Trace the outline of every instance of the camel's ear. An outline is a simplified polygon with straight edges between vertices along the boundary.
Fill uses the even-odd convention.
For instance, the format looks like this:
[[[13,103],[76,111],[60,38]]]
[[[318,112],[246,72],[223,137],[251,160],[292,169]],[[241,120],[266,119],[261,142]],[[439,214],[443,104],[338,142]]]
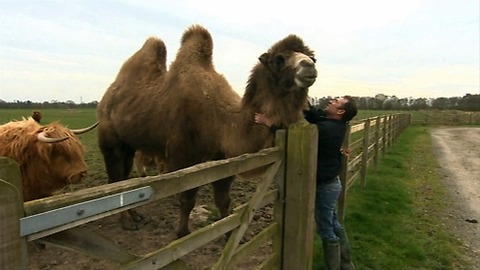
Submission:
[[[265,65],[268,65],[269,55],[268,53],[264,53],[258,58],[261,63]]]

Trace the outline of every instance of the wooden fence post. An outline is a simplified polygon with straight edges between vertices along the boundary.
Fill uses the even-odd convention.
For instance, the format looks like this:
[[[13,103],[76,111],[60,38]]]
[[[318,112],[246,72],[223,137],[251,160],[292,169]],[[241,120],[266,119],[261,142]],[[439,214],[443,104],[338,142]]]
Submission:
[[[384,158],[385,157],[387,142],[386,143],[387,137],[387,128],[388,116],[384,116],[383,119],[383,123],[382,146],[382,158]]]
[[[396,141],[398,128],[398,118],[396,114],[392,114],[394,115],[391,115],[392,119],[392,139],[391,146]]]
[[[378,166],[379,145],[380,135],[380,128],[381,130],[380,123],[381,125],[380,119],[381,121],[380,117],[376,117],[375,124],[375,136],[374,155],[374,169],[377,170]]]
[[[365,121],[364,132],[362,150],[361,171],[361,179],[360,177],[362,189],[363,188],[365,188],[366,184],[366,176],[368,165],[368,153],[369,145],[370,137],[369,139],[370,131],[370,119],[366,119]]]
[[[27,269],[27,261],[28,263],[26,240],[20,238],[20,218],[23,217],[23,201],[21,177],[18,164],[14,161],[4,157],[0,157],[0,270],[21,269]]]
[[[285,207],[283,257],[283,270],[300,269],[312,269],[313,261],[313,244],[315,231],[314,214],[315,204],[316,182],[317,149],[318,139],[318,130],[316,126],[309,124],[304,120],[290,126],[288,130],[287,142],[286,170]]]
[[[277,259],[278,263],[277,266],[279,267],[274,269],[282,269],[283,255],[283,242],[285,211],[285,192],[286,184],[285,177],[286,165],[283,161],[275,177],[275,184],[278,190],[279,194],[278,193],[279,198],[274,201],[273,213],[274,221],[278,223],[280,229],[280,233],[274,236],[272,239],[273,250],[275,254],[279,254]],[[275,137],[275,145],[283,149],[284,149],[284,161],[286,156],[287,132],[283,129],[277,131]]]
[[[387,137],[385,138],[387,142],[387,147],[391,147],[389,146],[392,145],[392,117],[393,116],[389,115],[387,117]]]
[[[349,187],[350,183],[348,181],[348,165],[349,159],[348,155],[343,155],[342,169],[340,173],[340,180],[342,184],[342,189],[338,202],[338,208],[337,206],[339,220],[343,223],[345,216],[346,211],[344,210],[346,209],[347,191]],[[349,149],[350,145],[351,126],[347,124],[347,128],[344,140],[343,145],[342,147],[345,149]]]
[[[397,141],[397,140],[400,135],[402,128],[402,119],[403,119],[400,114],[396,113],[398,114],[395,114],[395,119],[396,125],[395,123],[396,128],[396,132],[395,141]]]
[[[395,141],[395,116],[396,115],[392,114],[390,116],[390,141],[389,145],[392,146],[394,141]]]

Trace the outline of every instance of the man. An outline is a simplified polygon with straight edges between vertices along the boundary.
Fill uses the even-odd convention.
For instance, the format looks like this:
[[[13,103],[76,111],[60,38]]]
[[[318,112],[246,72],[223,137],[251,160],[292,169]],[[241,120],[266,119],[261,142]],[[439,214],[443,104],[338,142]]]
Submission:
[[[350,249],[348,242],[347,236],[343,227],[338,220],[336,206],[342,187],[339,177],[342,166],[342,156],[341,149],[345,135],[348,122],[356,116],[357,112],[357,107],[353,98],[349,96],[330,100],[326,108],[322,110],[315,109],[311,107],[310,110],[305,112],[305,119],[311,123],[317,125],[319,132],[318,147],[317,180],[315,214],[315,219],[318,233],[322,240],[323,249],[326,269],[342,269],[349,270],[355,268],[351,260]],[[270,121],[262,114],[255,114],[255,122],[261,124],[268,126],[272,131],[275,130]]]

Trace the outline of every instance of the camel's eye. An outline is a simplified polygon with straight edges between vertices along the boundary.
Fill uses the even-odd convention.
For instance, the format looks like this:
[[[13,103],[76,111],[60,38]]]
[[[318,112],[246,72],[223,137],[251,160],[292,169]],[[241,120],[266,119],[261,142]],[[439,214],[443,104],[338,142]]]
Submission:
[[[311,56],[310,57],[310,58],[315,64],[317,60],[315,57]]]
[[[273,64],[275,68],[275,69],[279,70],[283,68],[285,61],[284,57],[280,55],[279,55],[274,58]]]

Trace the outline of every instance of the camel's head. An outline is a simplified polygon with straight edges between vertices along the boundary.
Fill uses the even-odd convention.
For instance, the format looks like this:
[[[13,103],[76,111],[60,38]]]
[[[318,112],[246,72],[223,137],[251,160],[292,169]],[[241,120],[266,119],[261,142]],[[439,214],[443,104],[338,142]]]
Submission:
[[[294,35],[291,35],[275,44],[268,52],[261,55],[259,59],[262,64],[269,69],[274,76],[285,85],[292,84],[300,88],[308,88],[315,82],[317,75],[317,71],[315,67],[315,62],[314,53],[306,46],[300,38]]]
[[[317,75],[317,71],[315,67],[315,58],[312,57],[299,52],[294,52],[287,61],[286,66],[295,70],[295,82],[297,86],[303,88],[307,88],[311,86],[315,82]]]

